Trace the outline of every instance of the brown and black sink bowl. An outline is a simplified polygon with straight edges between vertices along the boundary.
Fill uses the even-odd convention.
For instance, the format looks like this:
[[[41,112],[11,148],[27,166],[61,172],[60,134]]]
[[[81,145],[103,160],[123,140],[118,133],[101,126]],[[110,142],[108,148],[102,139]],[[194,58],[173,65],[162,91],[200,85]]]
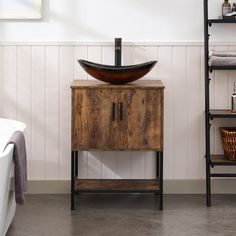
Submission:
[[[135,81],[143,77],[149,72],[150,72],[157,62],[158,61],[152,61],[141,64],[134,65],[128,66],[123,66],[119,67],[108,65],[99,64],[91,62],[84,60],[78,60],[79,63],[86,72],[93,77],[101,81],[112,84],[124,84]]]

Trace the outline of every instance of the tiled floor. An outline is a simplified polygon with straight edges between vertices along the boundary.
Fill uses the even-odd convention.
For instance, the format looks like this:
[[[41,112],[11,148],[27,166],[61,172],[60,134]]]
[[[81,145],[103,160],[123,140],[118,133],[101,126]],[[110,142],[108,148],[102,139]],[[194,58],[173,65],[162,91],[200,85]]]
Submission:
[[[236,235],[236,196],[213,196],[213,208],[205,207],[204,195],[169,195],[165,196],[165,208],[163,212],[158,211],[158,205],[156,196],[152,195],[80,195],[79,198],[76,211],[72,212],[69,209],[70,202],[68,195],[29,195],[25,206],[17,208],[17,213],[13,223],[9,230],[7,236],[68,236],[72,235],[85,236],[170,236],[232,236]]]

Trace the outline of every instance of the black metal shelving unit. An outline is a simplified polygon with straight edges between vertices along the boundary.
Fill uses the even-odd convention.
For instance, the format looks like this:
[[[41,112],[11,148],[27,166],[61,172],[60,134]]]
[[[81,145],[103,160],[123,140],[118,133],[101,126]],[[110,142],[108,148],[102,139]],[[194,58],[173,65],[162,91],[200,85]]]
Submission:
[[[210,36],[209,31],[209,27],[211,27],[215,24],[229,24],[236,23],[236,19],[208,19],[208,0],[204,0],[204,43],[205,65],[205,120],[206,152],[205,159],[206,157],[206,203],[209,208],[211,205],[211,177],[236,177],[236,174],[228,173],[211,173],[211,169],[217,166],[236,166],[236,162],[230,161],[226,159],[224,155],[212,155],[210,151],[210,135],[211,123],[213,119],[224,118],[236,118],[236,114],[231,112],[231,110],[210,110],[210,83],[211,79],[210,76],[213,71],[218,70],[236,70],[236,66],[209,66],[209,40]]]

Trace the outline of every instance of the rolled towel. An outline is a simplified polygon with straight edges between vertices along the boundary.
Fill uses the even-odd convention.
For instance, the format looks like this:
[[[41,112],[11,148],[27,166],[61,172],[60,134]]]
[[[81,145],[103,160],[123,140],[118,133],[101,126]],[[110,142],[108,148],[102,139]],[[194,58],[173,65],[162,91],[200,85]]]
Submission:
[[[219,57],[236,57],[236,51],[210,51],[210,55],[209,55],[210,57],[214,56]]]
[[[236,57],[223,57],[211,56],[209,62],[209,66],[236,66]]]
[[[16,131],[11,137],[8,142],[6,146],[9,144],[13,144],[14,146],[13,158],[14,164],[14,169],[15,189],[15,199],[17,204],[22,206],[25,202],[24,192],[27,190],[27,161],[26,150],[24,134],[20,131]]]

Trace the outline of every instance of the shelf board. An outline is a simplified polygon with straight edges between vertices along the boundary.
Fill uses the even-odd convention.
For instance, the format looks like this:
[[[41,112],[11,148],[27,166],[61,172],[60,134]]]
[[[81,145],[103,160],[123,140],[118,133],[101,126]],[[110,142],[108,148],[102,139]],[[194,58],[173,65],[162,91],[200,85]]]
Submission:
[[[115,180],[87,179],[79,179],[77,180],[76,181],[76,188],[77,192],[157,192],[159,189],[159,180],[152,179],[150,180]]]
[[[208,23],[210,24],[215,23],[222,23],[220,24],[225,23],[227,24],[228,23],[232,23],[230,24],[235,23],[236,23],[236,19],[208,19]]]
[[[213,118],[236,118],[236,113],[234,113],[230,110],[210,110],[210,117]]]
[[[209,70],[211,71],[216,70],[236,70],[236,66],[209,66]]]
[[[215,166],[219,165],[217,166],[236,166],[236,161],[231,161],[227,159],[224,155],[211,155],[211,161]]]

